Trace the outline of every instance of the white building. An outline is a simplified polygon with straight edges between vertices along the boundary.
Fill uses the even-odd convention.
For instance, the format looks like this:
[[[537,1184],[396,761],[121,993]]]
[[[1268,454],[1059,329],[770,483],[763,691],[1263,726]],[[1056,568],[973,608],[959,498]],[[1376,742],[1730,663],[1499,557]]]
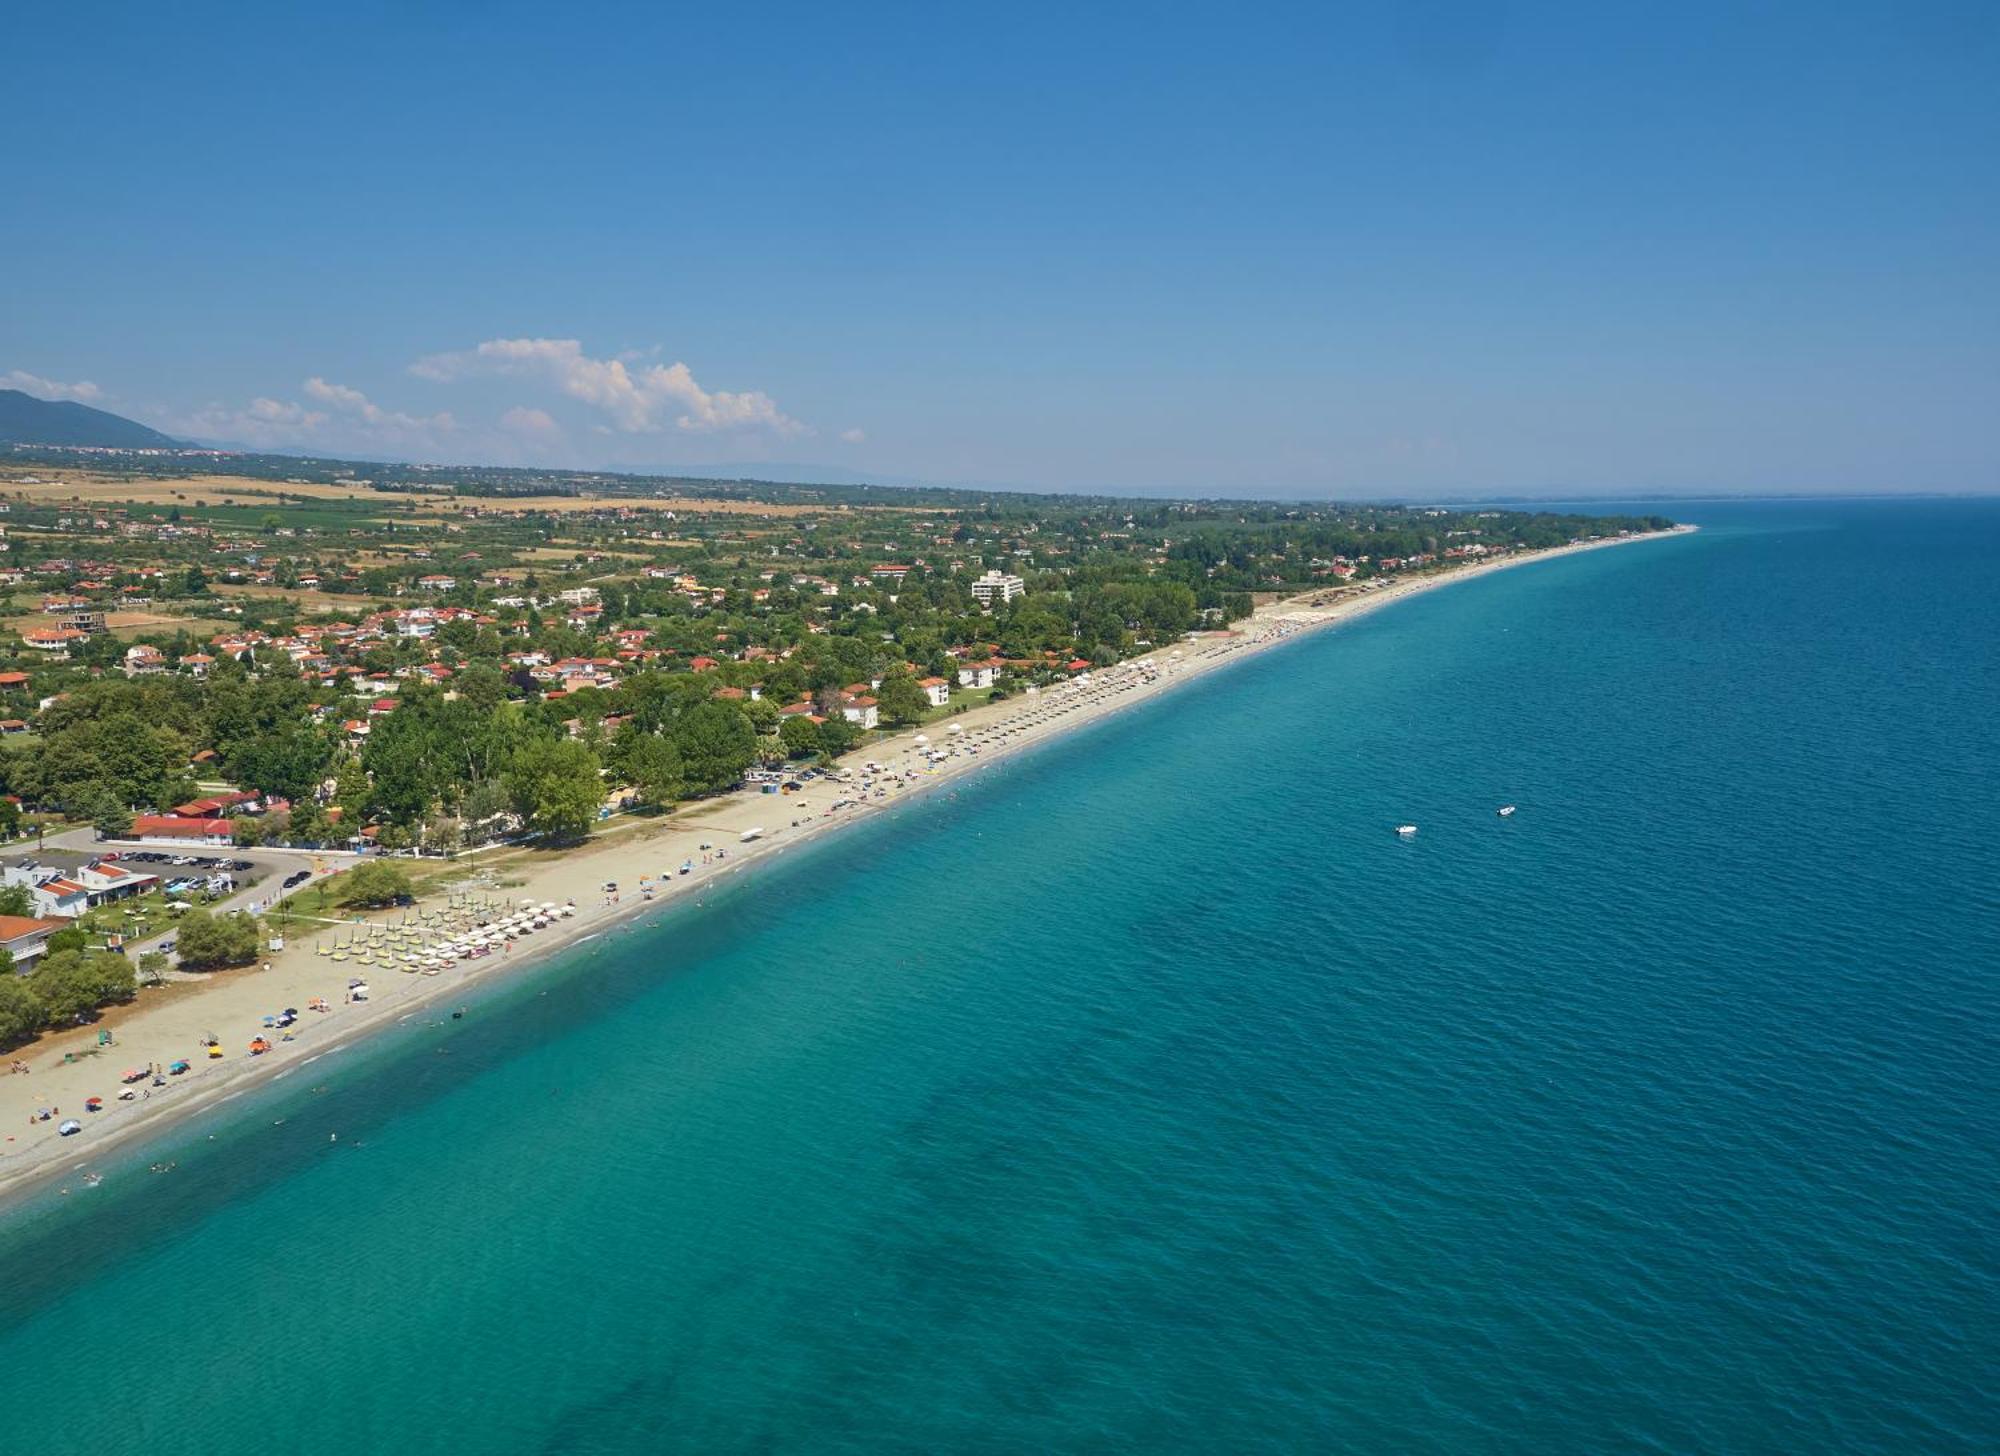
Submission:
[[[987,610],[991,610],[996,601],[1004,605],[1025,593],[1025,581],[1018,576],[994,570],[989,570],[972,583],[970,590],[975,599]]]

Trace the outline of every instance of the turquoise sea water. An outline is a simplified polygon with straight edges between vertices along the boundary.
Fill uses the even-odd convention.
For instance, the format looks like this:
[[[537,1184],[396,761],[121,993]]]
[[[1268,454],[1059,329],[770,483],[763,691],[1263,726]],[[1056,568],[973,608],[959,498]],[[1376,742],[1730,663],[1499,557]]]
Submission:
[[[472,1017],[342,1053],[111,1167],[103,1187],[44,1196],[0,1219],[0,1431],[10,1449],[89,1452],[1966,1452],[1998,1449],[2000,872],[1995,770],[2000,702],[2000,503],[1669,506],[1704,533],[1542,564],[1438,592],[1246,663],[877,822],[474,1001]]]

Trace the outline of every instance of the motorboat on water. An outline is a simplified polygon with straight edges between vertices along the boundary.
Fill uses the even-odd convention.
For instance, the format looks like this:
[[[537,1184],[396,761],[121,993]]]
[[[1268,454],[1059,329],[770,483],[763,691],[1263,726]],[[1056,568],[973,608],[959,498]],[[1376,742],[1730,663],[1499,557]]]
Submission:
[[[1419,829],[1413,824],[1398,825],[1395,831],[1398,836],[1406,838],[1415,836]]]
[[[1497,811],[1498,817],[1511,817],[1516,811],[1516,806],[1512,804],[1508,804],[1500,807]]]

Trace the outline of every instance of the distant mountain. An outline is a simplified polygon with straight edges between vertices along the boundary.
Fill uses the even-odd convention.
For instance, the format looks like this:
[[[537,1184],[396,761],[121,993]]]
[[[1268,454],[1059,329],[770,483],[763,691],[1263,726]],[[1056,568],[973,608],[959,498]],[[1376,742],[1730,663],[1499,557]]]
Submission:
[[[44,400],[17,390],[0,388],[0,444],[19,444],[118,448],[129,449],[175,447],[182,442],[129,419],[75,402]]]

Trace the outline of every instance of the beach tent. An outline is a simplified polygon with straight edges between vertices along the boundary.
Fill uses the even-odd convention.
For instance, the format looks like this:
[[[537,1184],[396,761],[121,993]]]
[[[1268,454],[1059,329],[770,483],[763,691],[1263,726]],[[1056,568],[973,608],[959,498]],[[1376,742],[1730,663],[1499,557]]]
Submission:
[[[68,1119],[59,1124],[58,1130],[60,1135],[65,1136],[75,1135],[81,1131],[81,1123],[74,1119]]]

